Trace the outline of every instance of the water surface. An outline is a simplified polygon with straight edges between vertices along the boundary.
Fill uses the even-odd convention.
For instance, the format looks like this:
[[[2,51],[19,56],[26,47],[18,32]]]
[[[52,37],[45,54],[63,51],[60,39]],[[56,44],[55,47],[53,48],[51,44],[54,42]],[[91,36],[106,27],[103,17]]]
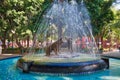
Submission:
[[[58,75],[60,76],[56,75],[47,75],[31,73],[27,74],[28,73],[22,73],[22,71],[18,70],[16,67],[16,63],[19,58],[13,58],[11,59],[1,60],[0,63],[0,80],[120,80],[120,60],[112,59],[110,59],[110,69],[108,70],[100,71],[93,73],[89,74],[75,75]]]

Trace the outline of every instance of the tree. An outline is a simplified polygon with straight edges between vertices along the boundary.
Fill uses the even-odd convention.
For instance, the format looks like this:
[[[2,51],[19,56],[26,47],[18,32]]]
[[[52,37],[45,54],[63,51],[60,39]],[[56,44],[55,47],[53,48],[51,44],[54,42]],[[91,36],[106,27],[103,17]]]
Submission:
[[[114,20],[110,23],[108,24],[110,29],[113,33],[111,34],[110,35],[111,38],[114,38],[114,41],[119,44],[120,44],[120,10],[116,10],[113,8],[111,9],[113,10],[115,17],[114,15]],[[113,35],[114,35],[114,36],[113,37]]]
[[[32,24],[34,16],[38,14],[38,12],[42,11],[42,2],[43,4],[44,0],[1,0],[0,7],[0,23],[3,25],[0,25],[1,30],[0,33],[3,33],[1,34],[2,38],[3,43],[4,41],[4,46],[5,44],[5,40],[7,39],[11,40],[10,37],[15,36],[14,38],[15,38],[17,43],[21,43],[19,41],[21,40],[24,35],[28,34],[29,26]],[[22,45],[18,44],[19,47]],[[5,45],[4,47],[5,49]]]
[[[111,6],[113,2],[113,0],[91,0],[87,1],[89,0],[84,0],[88,9],[90,14],[91,20],[93,27],[93,33],[96,38],[97,44],[98,42],[98,48],[99,46],[99,42],[100,40],[103,44],[103,34],[105,34],[106,30],[107,29],[103,27],[106,27],[104,26],[111,22],[114,18],[113,11],[112,13]]]

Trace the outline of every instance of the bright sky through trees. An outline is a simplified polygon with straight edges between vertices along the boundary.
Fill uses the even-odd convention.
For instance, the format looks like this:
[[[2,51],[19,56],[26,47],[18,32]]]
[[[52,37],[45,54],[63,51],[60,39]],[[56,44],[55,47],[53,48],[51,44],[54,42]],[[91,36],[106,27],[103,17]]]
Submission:
[[[114,4],[113,2],[113,6],[116,8],[114,9],[120,10],[120,0],[116,0]]]

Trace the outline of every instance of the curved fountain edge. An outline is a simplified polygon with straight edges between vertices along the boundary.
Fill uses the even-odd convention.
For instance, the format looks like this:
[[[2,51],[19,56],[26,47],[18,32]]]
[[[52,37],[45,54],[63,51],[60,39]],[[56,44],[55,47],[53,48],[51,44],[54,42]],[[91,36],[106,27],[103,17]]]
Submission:
[[[78,62],[64,63],[54,63],[40,64],[34,64],[34,62],[32,61],[28,62],[24,62],[23,60],[23,62],[19,60],[18,59],[17,66],[18,68],[22,69],[23,72],[33,72],[48,73],[54,73],[52,74],[60,73],[64,74],[73,73],[81,73],[79,74],[87,72],[88,73],[95,72],[101,70],[107,69],[108,65],[107,64],[104,60],[100,59],[99,60],[95,60],[83,62]],[[26,65],[28,66],[25,66]]]

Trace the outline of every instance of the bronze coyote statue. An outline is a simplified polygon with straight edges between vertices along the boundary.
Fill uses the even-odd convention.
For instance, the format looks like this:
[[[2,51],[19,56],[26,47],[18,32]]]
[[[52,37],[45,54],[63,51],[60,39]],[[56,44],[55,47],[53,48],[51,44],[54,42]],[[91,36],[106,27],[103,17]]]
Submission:
[[[46,56],[50,56],[50,54],[53,50],[55,54],[56,54],[56,56],[59,50],[60,45],[64,42],[63,41],[61,37],[60,39],[59,39],[53,43],[45,47]]]

